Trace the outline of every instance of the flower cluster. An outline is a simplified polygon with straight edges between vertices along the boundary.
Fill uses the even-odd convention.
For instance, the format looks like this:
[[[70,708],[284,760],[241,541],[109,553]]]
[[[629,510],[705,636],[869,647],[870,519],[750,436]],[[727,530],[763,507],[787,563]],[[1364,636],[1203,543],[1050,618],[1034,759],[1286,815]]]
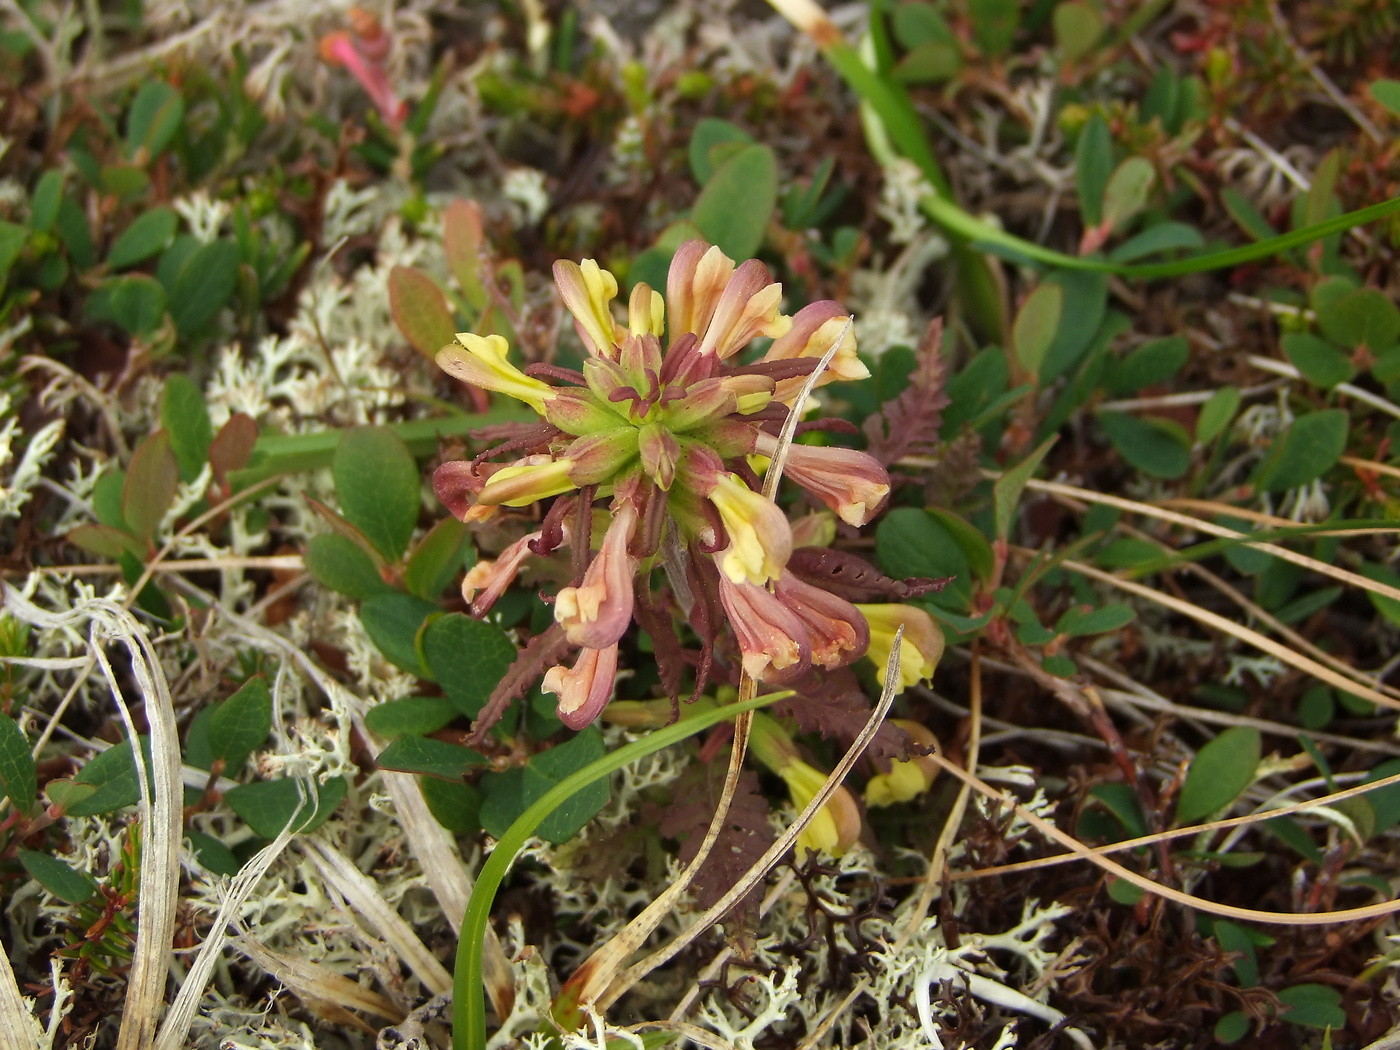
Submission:
[[[511,582],[529,554],[549,554],[566,540],[588,554],[575,562],[581,574],[554,599],[555,621],[579,656],[546,671],[543,688],[558,695],[558,716],[573,728],[593,722],[611,696],[620,640],[634,616],[635,592],[655,564],[664,566],[683,613],[702,601],[733,628],[743,669],[760,682],[791,682],[813,667],[834,668],[859,660],[870,644],[872,627],[860,608],[788,571],[795,533],[782,509],[761,494],[760,474],[778,450],[779,434],[793,401],[831,347],[830,365],[817,381],[865,378],[848,317],[835,301],[814,302],[790,317],[780,312],[781,288],[758,260],[736,265],[721,250],[694,239],[679,248],[669,271],[665,296],[640,283],[630,295],[625,325],[613,317],[618,281],[593,261],[556,263],[553,275],[588,355],[580,371],[545,364],[521,370],[510,362],[504,338],[464,333],[436,356],[445,372],[478,388],[508,395],[528,405],[543,421],[513,430],[508,441],[473,461],[443,463],[433,478],[437,495],[462,521],[485,521],[507,508],[555,498],[539,529],[468,573],[463,592],[479,616]],[[792,444],[787,453],[784,474],[853,527],[867,522],[889,494],[888,473],[870,454],[843,448]],[[760,335],[772,340],[758,362],[742,364],[738,354]],[[924,655],[908,673],[917,678],[929,660]],[[593,508],[608,499],[606,514]]]

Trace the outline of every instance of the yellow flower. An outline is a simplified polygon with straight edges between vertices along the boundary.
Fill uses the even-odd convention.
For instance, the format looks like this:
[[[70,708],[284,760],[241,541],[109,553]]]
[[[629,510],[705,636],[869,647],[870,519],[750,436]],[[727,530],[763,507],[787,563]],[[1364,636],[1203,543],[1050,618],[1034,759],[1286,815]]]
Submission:
[[[809,852],[822,852],[832,856],[840,856],[856,843],[862,822],[859,809],[849,791],[843,786],[839,786],[798,836],[796,847],[797,858],[801,863]],[[801,760],[795,760],[777,772],[788,786],[791,799],[799,811],[804,810],[825,784],[828,776]]]
[[[879,675],[884,676],[899,626],[906,628],[900,646],[899,674],[901,691],[931,678],[944,649],[944,636],[928,613],[914,606],[899,604],[860,604],[856,606],[864,616],[870,628],[870,643],[866,654],[875,664]]]
[[[730,545],[721,558],[721,568],[732,582],[762,584],[778,576],[786,564],[792,548],[791,530],[781,509],[748,487],[737,475],[719,471],[715,484],[708,497],[718,511],[730,539]]]
[[[939,767],[928,755],[918,755],[907,760],[892,761],[890,772],[873,775],[866,785],[864,796],[869,807],[881,807],[911,800],[929,789],[936,777]],[[938,748],[938,742],[933,733],[920,723],[902,719],[892,719],[890,723],[906,730],[914,744],[922,748]]]
[[[528,376],[507,361],[508,343],[502,337],[494,335],[483,337],[470,333],[459,333],[456,337],[458,345],[448,345],[438,352],[435,362],[447,373],[464,382],[485,390],[503,393],[527,404],[537,412],[543,414],[545,404],[556,397],[556,392],[548,384]]]
[[[565,304],[575,318],[590,352],[597,356],[615,358],[618,327],[612,316],[610,304],[619,291],[615,276],[601,268],[594,259],[584,259],[580,265],[564,259],[555,263],[553,273]]]
[[[490,476],[480,495],[478,503],[514,507],[528,506],[539,500],[574,490],[578,486],[568,477],[574,461],[567,459],[554,459],[542,455],[526,456],[517,463],[503,468]]]

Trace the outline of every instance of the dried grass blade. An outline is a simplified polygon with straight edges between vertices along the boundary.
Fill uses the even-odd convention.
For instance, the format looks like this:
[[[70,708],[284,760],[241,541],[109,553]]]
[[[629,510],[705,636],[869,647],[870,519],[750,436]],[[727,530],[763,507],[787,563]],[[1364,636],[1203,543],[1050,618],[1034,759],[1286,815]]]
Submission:
[[[444,967],[428,950],[412,929],[384,899],[373,881],[360,872],[349,859],[328,843],[313,838],[303,842],[302,847],[325,880],[338,891],[419,978],[432,994],[440,994],[452,988],[451,977]]]
[[[895,634],[885,672],[882,694],[865,725],[822,786],[793,822],[764,854],[725,895],[666,946],[629,968],[596,1001],[601,1012],[654,969],[670,960],[727,913],[762,879],[796,842],[800,833],[820,811],[854,766],[882,724],[897,692],[900,679],[901,648],[904,630],[902,624]]]
[[[1171,609],[1232,636],[1324,682],[1388,708],[1400,711],[1400,701],[1341,674],[1251,629],[1193,604],[1079,562],[1066,559],[1061,564],[1067,569],[1100,581]]]
[[[40,1050],[40,1044],[35,1027],[35,1022],[21,995],[14,973],[6,956],[0,953],[0,1050]]]
[[[243,935],[233,942],[243,954],[299,997],[312,1003],[326,1003],[347,1010],[357,1010],[398,1022],[404,1018],[404,1012],[383,996],[366,988],[325,966],[269,949],[251,936]]]
[[[149,783],[136,727],[95,629],[90,642],[127,727],[141,793],[140,811],[143,831],[140,859],[140,900],[135,944],[117,1045],[118,1050],[139,1050],[152,1044],[164,1005],[166,984],[173,955],[173,940],[179,884],[179,850],[182,837],[182,789],[178,733],[173,704],[163,669],[147,635],[128,612],[119,609],[111,618],[111,629],[124,642],[130,654],[133,674],[141,693],[150,733],[152,766]]]

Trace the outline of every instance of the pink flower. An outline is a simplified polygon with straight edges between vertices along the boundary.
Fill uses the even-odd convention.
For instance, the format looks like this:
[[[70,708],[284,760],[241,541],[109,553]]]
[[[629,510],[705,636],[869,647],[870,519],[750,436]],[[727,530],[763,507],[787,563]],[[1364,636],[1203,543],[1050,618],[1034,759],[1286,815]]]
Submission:
[[[377,18],[361,8],[352,7],[347,14],[353,30],[332,32],[321,39],[319,49],[321,58],[329,64],[344,66],[361,85],[375,105],[385,123],[395,130],[400,128],[407,115],[407,103],[398,100],[389,79],[385,61],[388,56],[390,40]]]
[[[746,582],[734,582],[721,572],[718,577],[720,598],[739,642],[744,670],[756,680],[769,682],[789,680],[801,674],[810,664],[810,650],[807,631],[798,615],[762,586]]]
[[[535,531],[508,545],[495,560],[479,560],[466,574],[462,583],[462,595],[464,600],[471,604],[471,615],[479,618],[485,615],[495,602],[514,581],[524,560],[532,553],[530,544],[542,537],[542,531]],[[480,597],[473,600],[478,589],[482,591]]]
[[[869,628],[862,613],[850,602],[784,572],[774,583],[774,596],[795,613],[806,629],[812,663],[829,668],[848,665],[863,656],[869,644]]]
[[[693,240],[683,244],[674,257],[668,275],[666,300],[673,342],[686,332],[698,336],[700,353],[726,359],[748,344],[756,335],[780,336],[788,330],[791,320],[779,312],[782,295],[781,285],[774,283],[766,265],[751,259],[735,269],[734,264],[717,246],[707,246],[703,241]]]
[[[888,473],[873,456],[861,451],[829,446],[817,446],[794,443],[789,448],[783,473],[805,488],[838,514],[847,523],[854,526],[863,526],[888,496],[890,489]],[[778,439],[763,431],[758,436],[755,451],[771,458],[777,451]]]
[[[854,326],[846,327],[850,314],[839,304],[829,299],[808,305],[793,316],[791,328],[776,338],[764,356],[765,362],[808,357],[822,358],[845,328],[845,333],[826,371],[818,381],[818,385],[838,380],[855,381],[868,378],[871,372],[858,357]],[[776,396],[785,402],[797,393],[805,381],[804,377],[780,381]]]
[[[630,623],[633,609],[633,578],[637,569],[637,561],[627,553],[637,523],[637,512],[630,501],[619,501],[601,547],[586,571],[580,586],[563,588],[555,599],[555,619],[564,629],[571,644],[600,649],[613,645],[618,641]]]
[[[583,648],[572,670],[563,665],[556,665],[546,672],[542,684],[542,691],[558,695],[557,715],[566,726],[576,730],[583,729],[598,717],[612,696],[617,671],[618,647],[615,643],[603,649]]]

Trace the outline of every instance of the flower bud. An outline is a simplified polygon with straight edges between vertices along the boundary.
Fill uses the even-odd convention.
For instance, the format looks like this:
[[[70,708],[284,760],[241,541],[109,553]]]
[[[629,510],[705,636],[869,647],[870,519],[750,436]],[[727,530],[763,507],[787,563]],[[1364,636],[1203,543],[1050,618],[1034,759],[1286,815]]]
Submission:
[[[864,794],[867,805],[871,807],[881,807],[911,800],[929,789],[938,774],[939,766],[927,755],[916,755],[910,759],[892,761],[890,772],[873,775],[867,783]],[[924,749],[938,749],[938,741],[932,732],[920,723],[910,720],[892,719],[890,723],[908,732],[913,744]]]
[[[636,460],[638,446],[638,430],[629,424],[578,438],[565,449],[564,456],[571,464],[567,474],[577,486],[602,484],[610,481]]]
[[[679,442],[668,430],[655,423],[647,423],[639,429],[638,443],[642,468],[662,491],[668,491],[674,482],[677,466],[681,453]]]
[[[590,391],[572,387],[553,388],[556,396],[544,405],[544,415],[547,421],[564,432],[573,436],[584,436],[601,431],[616,428],[626,421],[625,413],[598,398]]]

